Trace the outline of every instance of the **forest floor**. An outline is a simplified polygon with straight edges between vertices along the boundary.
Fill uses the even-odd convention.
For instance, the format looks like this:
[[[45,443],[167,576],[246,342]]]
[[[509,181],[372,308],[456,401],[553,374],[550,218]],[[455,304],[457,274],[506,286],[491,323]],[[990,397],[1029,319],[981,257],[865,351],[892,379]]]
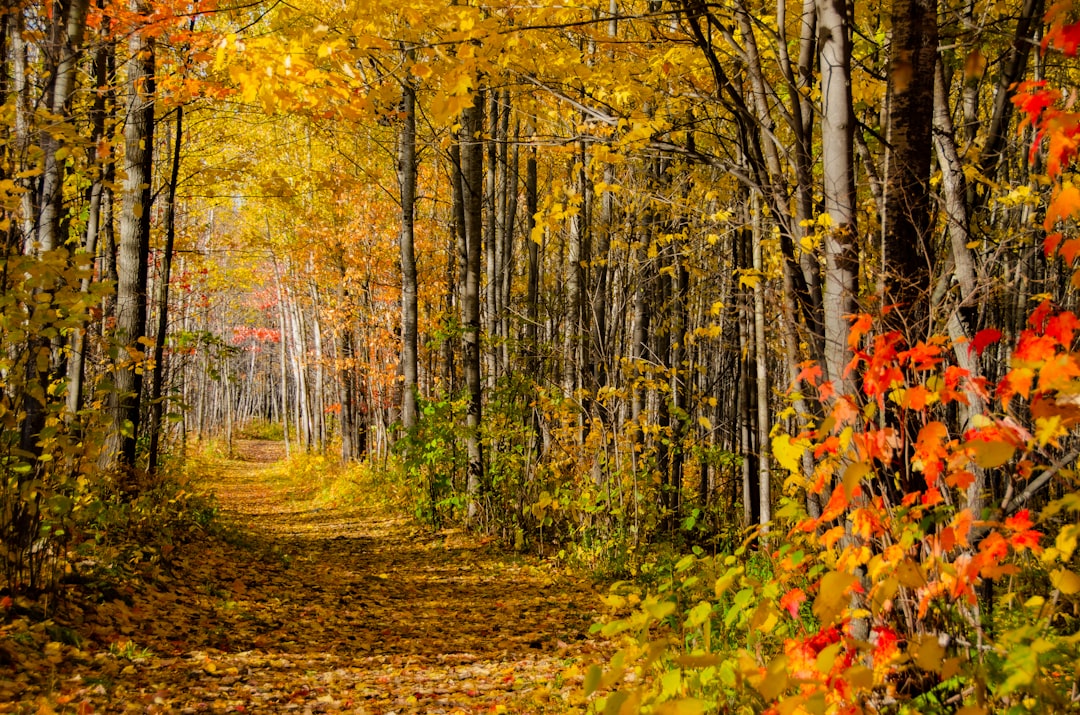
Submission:
[[[546,565],[503,552],[462,532],[425,532],[409,520],[375,507],[336,507],[312,500],[314,490],[282,477],[280,444],[245,440],[236,444],[237,459],[223,461],[208,475],[226,518],[236,522],[230,536],[206,536],[181,545],[147,575],[100,599],[72,599],[45,624],[26,619],[0,624],[0,713],[320,713],[563,713],[583,710],[580,677],[588,663],[602,659],[604,646],[589,639],[588,628],[596,619],[597,594],[588,581],[552,571]]]

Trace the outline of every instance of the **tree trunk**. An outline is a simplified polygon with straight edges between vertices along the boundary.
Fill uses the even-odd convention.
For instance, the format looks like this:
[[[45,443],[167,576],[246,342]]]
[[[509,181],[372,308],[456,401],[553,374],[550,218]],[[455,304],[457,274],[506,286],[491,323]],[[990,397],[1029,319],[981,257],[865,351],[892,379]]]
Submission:
[[[401,207],[400,262],[402,274],[402,351],[401,356],[403,380],[402,411],[402,426],[406,431],[415,427],[417,416],[417,376],[418,344],[417,311],[417,274],[414,250],[414,230],[417,175],[416,156],[415,88],[407,80],[403,87],[403,119],[399,134],[398,169]]]
[[[172,163],[166,197],[165,220],[166,238],[159,281],[157,332],[154,339],[154,368],[150,399],[151,414],[148,470],[153,473],[157,468],[163,422],[162,418],[164,405],[162,392],[165,370],[164,353],[169,317],[169,287],[175,235],[175,208],[183,135],[183,125],[184,105],[179,105],[176,110],[176,119]]]
[[[483,142],[481,136],[484,126],[484,101],[482,92],[476,92],[473,105],[463,111],[460,144],[462,188],[467,259],[465,263],[462,324],[464,350],[463,363],[469,399],[466,417],[468,472],[467,477],[468,517],[471,522],[479,516],[479,499],[483,484],[484,470],[480,431],[482,412],[482,393],[480,337],[480,292],[483,227]]]
[[[883,224],[883,297],[885,306],[896,306],[884,318],[889,329],[902,331],[910,346],[930,333],[928,304],[934,260],[933,238],[930,234],[931,213],[929,183],[933,147],[932,138],[933,111],[926,111],[934,106],[934,84],[937,49],[937,0],[895,0],[893,4],[889,88],[888,137]]]
[[[855,204],[854,151],[853,133],[854,121],[851,98],[851,45],[847,18],[847,0],[818,0],[819,55],[822,104],[822,129],[821,133],[824,207],[831,220],[831,227],[824,236],[825,282],[823,293],[825,348],[825,373],[840,395],[851,393],[854,381],[843,374],[847,359],[848,316],[855,312],[858,260]]]
[[[125,158],[125,178],[117,257],[116,341],[119,352],[115,366],[113,392],[110,398],[113,426],[103,455],[108,466],[115,466],[118,461],[128,466],[135,465],[142,389],[142,369],[134,364],[143,360],[144,348],[139,341],[145,336],[151,205],[152,200],[151,179],[153,153],[155,48],[153,37],[137,30],[129,39],[130,58],[125,87],[128,98],[128,109],[124,132]],[[130,7],[131,12],[143,14],[147,11],[142,0],[135,0]]]

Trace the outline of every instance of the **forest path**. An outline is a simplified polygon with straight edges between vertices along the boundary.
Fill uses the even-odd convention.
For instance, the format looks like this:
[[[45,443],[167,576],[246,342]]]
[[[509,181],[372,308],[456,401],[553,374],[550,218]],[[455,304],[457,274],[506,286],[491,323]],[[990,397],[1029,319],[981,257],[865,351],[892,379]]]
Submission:
[[[343,508],[312,501],[315,490],[284,473],[280,444],[240,440],[234,447],[238,457],[214,467],[210,483],[229,519],[237,521],[239,538],[202,540],[178,547],[168,566],[124,596],[85,612],[81,629],[94,641],[58,662],[48,699],[57,712],[250,713],[560,713],[580,711],[580,678],[564,675],[571,664],[595,660],[597,646],[586,636],[598,598],[589,584],[484,546],[460,532],[434,535],[375,508]],[[5,708],[0,696],[0,712],[40,712]]]

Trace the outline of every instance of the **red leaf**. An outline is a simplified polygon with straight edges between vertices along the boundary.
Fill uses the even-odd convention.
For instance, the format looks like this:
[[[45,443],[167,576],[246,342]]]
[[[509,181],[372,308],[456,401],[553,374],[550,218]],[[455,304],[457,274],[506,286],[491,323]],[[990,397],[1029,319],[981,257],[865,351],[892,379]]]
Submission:
[[[1046,84],[1045,80],[1021,82],[1012,101],[1022,114],[1026,115],[1025,120],[1030,123],[1036,121],[1044,110],[1054,104],[1060,96],[1058,92],[1044,88]]]
[[[1060,345],[1067,348],[1071,346],[1075,329],[1080,326],[1080,321],[1076,318],[1075,314],[1069,311],[1064,311],[1050,318],[1047,322],[1045,331],[1047,335],[1057,340]],[[1080,238],[1076,240],[1080,244]]]
[[[970,343],[968,349],[969,355],[973,350],[977,355],[981,356],[987,347],[1001,339],[1002,335],[1001,331],[991,328],[979,331],[973,338]]]
[[[1023,531],[1029,529],[1033,524],[1030,518],[1030,509],[1022,509],[1013,516],[1006,518],[1005,523],[1006,528],[1015,531]]]
[[[1080,44],[1080,22],[1067,25],[1054,27],[1048,31],[1043,43],[1044,49],[1048,46],[1053,46],[1067,56],[1071,57],[1076,55]]]
[[[872,657],[875,663],[881,663],[886,661],[899,651],[899,636],[893,629],[887,626],[874,626],[873,633],[871,639],[873,646]]]
[[[1034,309],[1028,319],[1028,325],[1036,330],[1044,330],[1046,318],[1050,316],[1053,311],[1053,306],[1049,300],[1043,300],[1036,309]]]
[[[1062,240],[1062,234],[1054,232],[1047,235],[1044,240],[1044,253],[1047,258],[1054,254]]]
[[[798,587],[787,592],[780,600],[779,604],[782,609],[787,610],[792,618],[796,618],[801,604],[806,601],[807,597],[804,591]]]

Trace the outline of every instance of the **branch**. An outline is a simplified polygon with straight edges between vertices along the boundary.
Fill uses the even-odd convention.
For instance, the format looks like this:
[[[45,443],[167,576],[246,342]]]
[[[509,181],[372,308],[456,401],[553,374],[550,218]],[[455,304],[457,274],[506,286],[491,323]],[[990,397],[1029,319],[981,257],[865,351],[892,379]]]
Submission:
[[[1045,469],[1036,479],[1032,480],[1024,490],[1012,500],[1008,500],[1002,504],[1001,510],[1003,515],[1009,515],[1014,513],[1028,501],[1040,490],[1060,471],[1080,455],[1080,448],[1075,448]]]

